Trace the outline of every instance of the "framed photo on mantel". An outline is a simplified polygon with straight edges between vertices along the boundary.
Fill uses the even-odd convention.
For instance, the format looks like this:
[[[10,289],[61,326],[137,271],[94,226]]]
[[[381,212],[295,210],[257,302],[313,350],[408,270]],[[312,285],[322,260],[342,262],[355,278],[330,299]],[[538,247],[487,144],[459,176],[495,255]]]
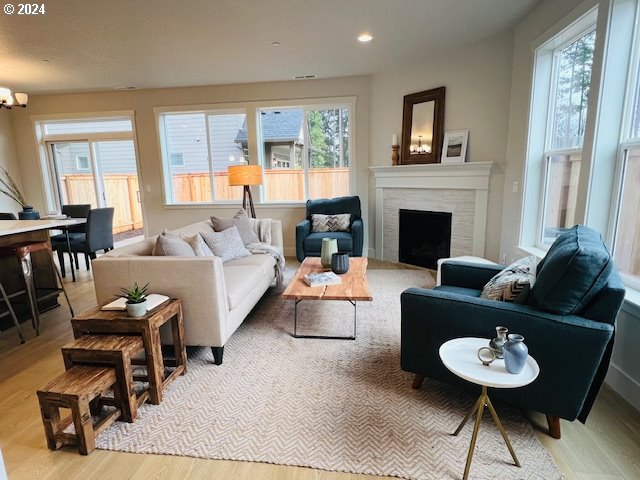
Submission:
[[[450,131],[445,133],[443,145],[441,163],[464,163],[466,158],[466,153],[468,140],[469,130]]]

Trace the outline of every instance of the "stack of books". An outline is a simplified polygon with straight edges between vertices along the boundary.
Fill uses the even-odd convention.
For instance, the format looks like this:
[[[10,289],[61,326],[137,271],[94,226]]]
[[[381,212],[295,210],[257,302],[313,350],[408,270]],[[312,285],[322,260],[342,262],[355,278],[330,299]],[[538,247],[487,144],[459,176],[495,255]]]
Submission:
[[[308,274],[304,275],[304,281],[311,287],[312,287],[341,284],[341,278],[334,273],[330,271],[327,272],[323,272]]]

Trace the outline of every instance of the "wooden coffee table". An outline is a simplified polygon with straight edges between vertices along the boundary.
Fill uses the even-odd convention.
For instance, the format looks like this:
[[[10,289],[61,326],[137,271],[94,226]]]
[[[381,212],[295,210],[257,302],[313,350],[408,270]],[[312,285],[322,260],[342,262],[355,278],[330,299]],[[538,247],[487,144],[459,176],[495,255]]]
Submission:
[[[342,280],[342,284],[316,287],[309,287],[302,277],[307,274],[328,271],[321,264],[320,257],[306,257],[292,280],[282,295],[283,299],[295,300],[294,315],[294,329],[293,336],[297,338],[318,338],[355,340],[357,329],[357,301],[372,301],[366,276],[366,269],[368,262],[367,257],[351,257],[348,272],[340,276]],[[347,301],[354,306],[353,328],[353,335],[345,336],[298,335],[297,330],[297,305],[304,300],[330,300]]]

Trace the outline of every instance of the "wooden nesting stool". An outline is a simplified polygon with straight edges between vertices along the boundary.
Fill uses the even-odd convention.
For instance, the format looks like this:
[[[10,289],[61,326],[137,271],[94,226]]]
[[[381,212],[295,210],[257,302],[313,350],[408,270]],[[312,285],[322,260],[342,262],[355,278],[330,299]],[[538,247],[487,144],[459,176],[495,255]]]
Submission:
[[[132,358],[144,350],[141,336],[115,335],[85,335],[62,347],[62,353],[65,367],[68,371],[76,365],[96,365],[107,366],[115,369],[119,390],[122,394],[122,421],[133,422],[137,418],[137,407],[148,398],[149,394],[147,390],[137,398],[133,387],[133,379]]]
[[[76,366],[59,376],[37,392],[47,441],[48,449],[55,450],[64,445],[72,445],[77,447],[80,454],[86,455],[95,449],[95,437],[115,421],[121,415],[121,396],[118,387],[115,369],[106,367]],[[92,413],[99,414],[97,407],[101,410],[101,396],[112,388],[116,409],[101,419],[94,426]],[[69,408],[72,415],[61,421],[59,408]],[[76,433],[64,433],[64,431],[73,421]]]

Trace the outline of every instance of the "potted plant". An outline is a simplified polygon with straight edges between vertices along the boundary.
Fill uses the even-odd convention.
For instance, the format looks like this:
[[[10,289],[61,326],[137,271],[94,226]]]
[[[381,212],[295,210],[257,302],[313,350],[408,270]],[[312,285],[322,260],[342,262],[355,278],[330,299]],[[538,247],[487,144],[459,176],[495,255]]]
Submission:
[[[10,198],[20,205],[23,209],[18,215],[21,220],[36,220],[40,218],[39,211],[34,210],[32,206],[28,205],[24,197],[20,191],[17,185],[10,175],[6,167],[0,166],[0,193],[2,193]]]
[[[126,303],[127,312],[130,317],[140,317],[145,315],[147,310],[147,291],[149,286],[148,282],[144,287],[140,288],[136,282],[132,289],[121,288],[122,293],[127,300]]]

